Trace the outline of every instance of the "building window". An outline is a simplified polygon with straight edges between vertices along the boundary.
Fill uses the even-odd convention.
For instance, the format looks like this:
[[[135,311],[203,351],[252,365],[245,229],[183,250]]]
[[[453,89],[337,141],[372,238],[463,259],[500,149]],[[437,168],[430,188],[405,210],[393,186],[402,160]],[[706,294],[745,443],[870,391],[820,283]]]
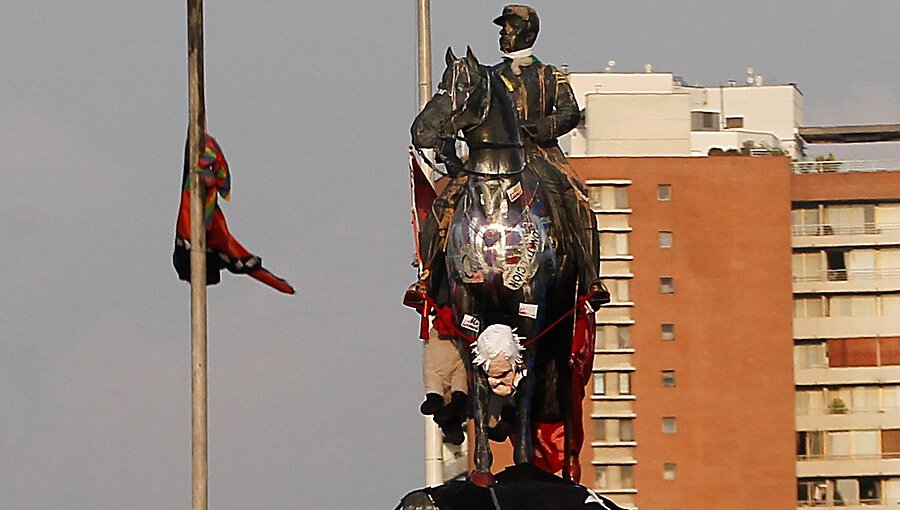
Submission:
[[[823,457],[823,443],[824,431],[802,431],[797,433],[797,444],[796,446],[798,459],[803,460],[821,458]]]
[[[720,127],[719,124],[719,112],[699,111],[691,111],[691,131],[718,131]]]
[[[630,328],[626,326],[620,326],[617,328],[618,336],[618,348],[622,348],[622,349],[631,347],[631,341]]]
[[[809,369],[814,368],[828,368],[828,360],[826,354],[826,344],[822,342],[808,344],[798,344],[794,346],[794,366],[795,370]]]
[[[828,275],[827,271],[823,271],[824,264],[822,251],[804,253],[792,253],[792,275],[794,281],[822,281],[824,276]]]
[[[663,480],[671,481],[676,479],[676,469],[677,467],[675,463],[665,463],[663,467]]]
[[[612,233],[604,232],[600,234],[600,252],[602,256],[625,256],[629,255],[628,234],[624,233]]]
[[[672,388],[676,387],[675,378],[675,370],[663,370],[661,378],[662,385],[663,387]]]
[[[672,194],[672,186],[669,184],[659,184],[658,187],[658,200],[663,201],[667,201],[671,200]]]
[[[619,378],[618,385],[619,395],[631,395],[631,374],[627,372],[622,372],[618,374]]]
[[[826,505],[828,489],[827,483],[823,480],[802,480],[798,482],[798,502],[799,506],[821,506]]]
[[[602,419],[594,420],[594,439],[598,441],[605,442],[607,439],[607,433],[606,420]]]
[[[813,208],[799,209],[792,209],[792,221],[793,235],[797,236],[820,235],[823,231],[821,223],[821,216],[818,207]]]
[[[864,505],[877,505],[881,504],[881,483],[880,479],[871,477],[861,477],[859,480],[859,489],[860,503]]]
[[[612,301],[619,302],[630,302],[629,284],[629,280],[618,280],[611,286],[615,288],[615,299]]]
[[[673,233],[670,231],[659,231],[659,247],[664,248],[671,248],[673,244]]]
[[[726,117],[726,129],[736,129],[744,127],[744,117]]]
[[[677,422],[675,417],[662,417],[662,432],[668,434],[673,434],[677,432]]]
[[[674,277],[660,277],[660,294],[674,294]]]
[[[812,298],[794,298],[794,318],[810,318],[825,317],[824,309],[825,310],[823,298],[817,297]]]
[[[595,488],[599,490],[604,490],[609,488],[608,466],[595,466]]]
[[[628,191],[626,187],[615,187],[615,209],[628,209]]]
[[[661,326],[661,340],[666,341],[670,341],[675,339],[675,329],[674,324],[670,323],[662,323]]]
[[[599,395],[606,395],[606,386],[605,373],[595,373],[593,377],[593,386],[594,394]]]
[[[878,316],[877,296],[852,295],[850,296],[831,296],[828,300],[828,317],[871,317]]]
[[[629,419],[625,419],[619,421],[620,440],[624,442],[629,442],[634,441],[633,426],[633,420]]]
[[[634,482],[633,477],[634,467],[630,465],[624,465],[620,466],[621,488],[625,489],[629,489],[634,488]]]
[[[609,210],[622,210],[628,208],[628,191],[626,187],[622,186],[601,186],[597,187],[592,187],[589,193],[589,204],[591,208],[598,211]]]
[[[873,234],[877,232],[875,228],[875,210],[873,204],[865,204],[861,205],[831,205],[825,206],[825,217],[824,234],[844,235],[863,234]]]
[[[631,332],[629,326],[619,325],[607,325],[605,326],[598,326],[598,328],[603,328],[598,331],[602,336],[598,336],[598,348],[607,350],[620,349],[626,349],[631,347]]]

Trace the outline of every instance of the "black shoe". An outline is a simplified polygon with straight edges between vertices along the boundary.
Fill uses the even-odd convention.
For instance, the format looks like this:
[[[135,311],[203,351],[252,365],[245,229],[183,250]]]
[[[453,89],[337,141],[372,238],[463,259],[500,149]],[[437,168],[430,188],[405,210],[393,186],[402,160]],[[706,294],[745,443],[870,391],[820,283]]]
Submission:
[[[452,392],[450,402],[434,415],[434,419],[439,425],[448,424],[458,424],[464,422],[468,416],[468,395],[459,391]]]
[[[464,432],[461,424],[447,424],[442,428],[443,438],[443,442],[452,444],[457,446],[462,444],[465,438]]]
[[[503,442],[515,431],[516,417],[516,410],[511,406],[506,406],[501,410],[501,414],[498,422],[495,426],[488,429],[488,436],[491,441],[499,442]]]
[[[506,441],[514,430],[514,426],[512,424],[504,422],[499,422],[496,426],[488,428],[488,436],[491,441],[502,443]]]
[[[445,406],[444,405],[443,397],[435,393],[427,393],[425,400],[420,406],[420,412],[424,415],[435,415],[441,412]]]

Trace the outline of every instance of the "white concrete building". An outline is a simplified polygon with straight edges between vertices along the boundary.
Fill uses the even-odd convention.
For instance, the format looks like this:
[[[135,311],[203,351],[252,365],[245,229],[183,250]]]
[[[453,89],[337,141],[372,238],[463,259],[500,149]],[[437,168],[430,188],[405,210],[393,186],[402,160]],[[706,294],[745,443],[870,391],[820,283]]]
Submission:
[[[797,131],[803,120],[803,95],[795,85],[763,85],[760,77],[752,85],[713,87],[688,86],[671,73],[603,73],[570,73],[569,79],[584,115],[583,123],[574,131],[561,139],[562,148],[572,156],[706,156],[712,151],[749,151],[753,153],[784,152],[796,159],[802,159],[802,147]]]

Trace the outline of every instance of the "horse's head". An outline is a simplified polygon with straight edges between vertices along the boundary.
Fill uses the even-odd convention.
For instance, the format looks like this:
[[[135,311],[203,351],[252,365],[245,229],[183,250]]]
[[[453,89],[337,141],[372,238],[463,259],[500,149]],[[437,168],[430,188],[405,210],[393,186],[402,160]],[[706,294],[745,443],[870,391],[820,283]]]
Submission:
[[[415,119],[411,129],[412,140],[414,145],[421,148],[436,148],[441,141],[455,138],[459,131],[466,131],[482,123],[489,113],[491,97],[489,69],[479,64],[471,49],[467,47],[467,53],[465,57],[457,59],[449,47],[446,54],[447,67],[439,86],[439,91],[428,103]]]
[[[447,92],[450,100],[449,105],[450,109],[446,118],[444,131],[448,134],[456,134],[459,130],[464,132],[483,123],[489,112],[491,100],[491,82],[488,68],[480,65],[471,48],[467,47],[466,56],[458,59],[453,53],[452,48],[448,47],[445,57],[447,67],[438,88]]]

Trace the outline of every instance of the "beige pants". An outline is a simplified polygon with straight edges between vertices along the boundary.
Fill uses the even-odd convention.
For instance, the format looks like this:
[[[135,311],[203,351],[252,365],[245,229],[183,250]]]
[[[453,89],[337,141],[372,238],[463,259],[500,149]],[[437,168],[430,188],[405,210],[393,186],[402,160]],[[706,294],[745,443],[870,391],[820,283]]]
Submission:
[[[456,345],[452,340],[440,338],[436,330],[431,328],[428,340],[424,341],[424,351],[423,374],[425,393],[433,393],[441,395],[448,401],[451,393],[457,391],[467,394],[467,378],[464,364]]]

